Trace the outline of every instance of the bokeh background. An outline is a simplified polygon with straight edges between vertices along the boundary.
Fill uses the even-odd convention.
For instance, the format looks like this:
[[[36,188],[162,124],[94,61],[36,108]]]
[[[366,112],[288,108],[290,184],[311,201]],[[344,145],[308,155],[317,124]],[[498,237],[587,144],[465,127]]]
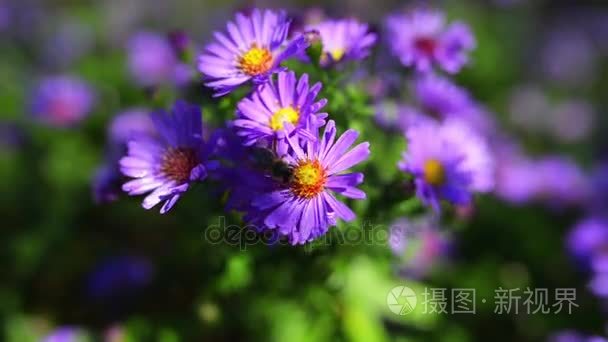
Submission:
[[[235,11],[256,7],[285,8],[295,17],[316,10],[333,17],[355,16],[378,31],[386,14],[418,4],[399,1],[264,1],[254,2],[191,0],[170,1],[150,0],[64,1],[0,0],[0,182],[2,227],[0,305],[4,341],[38,341],[57,331],[86,340],[125,341],[276,341],[343,340],[366,341],[542,341],[568,329],[586,336],[605,335],[606,307],[599,290],[589,285],[593,274],[568,253],[568,234],[585,216],[605,214],[606,196],[601,166],[607,152],[608,52],[608,6],[601,1],[452,0],[431,4],[471,26],[478,41],[469,66],[456,77],[489,111],[519,155],[534,161],[558,160],[559,167],[538,168],[491,194],[478,198],[473,208],[459,208],[441,233],[408,248],[408,256],[397,255],[386,239],[368,243],[329,243],[303,247],[211,243],[204,233],[223,216],[221,194],[197,188],[168,215],[141,209],[140,200],[124,197],[109,203],[95,195],[94,182],[108,156],[108,127],[114,116],[129,109],[166,107],[169,99],[181,96],[201,102],[209,126],[220,125],[232,103],[212,100],[193,69],[184,68],[190,83],[177,93],[173,87],[150,87],[129,68],[129,40],[144,30],[164,37],[170,32],[187,35],[192,51],[202,47]],[[377,129],[364,135],[372,144],[371,178],[365,177],[371,204],[355,207],[362,218],[388,235],[390,223],[413,210],[394,193],[401,189],[372,179],[390,179],[404,142]],[[424,314],[418,310],[406,316],[393,315],[385,303],[389,289],[402,284],[421,292],[424,287],[477,289],[476,315]],[[48,124],[35,115],[41,81],[52,75],[70,75],[84,81],[94,97],[87,117],[72,125]],[[498,288],[576,288],[578,306],[572,314],[494,314],[494,290]],[[346,111],[354,102],[364,114],[347,122],[354,127],[370,126],[376,111],[391,105],[391,101],[376,101],[370,94],[353,100],[336,88],[325,91],[332,109]],[[529,177],[553,178],[559,190],[526,196],[508,192]],[[498,166],[504,177],[524,170],[512,168],[510,151],[505,151],[506,161]],[[358,80],[361,89],[377,75],[372,71]],[[492,136],[489,143],[499,151],[505,137]]]

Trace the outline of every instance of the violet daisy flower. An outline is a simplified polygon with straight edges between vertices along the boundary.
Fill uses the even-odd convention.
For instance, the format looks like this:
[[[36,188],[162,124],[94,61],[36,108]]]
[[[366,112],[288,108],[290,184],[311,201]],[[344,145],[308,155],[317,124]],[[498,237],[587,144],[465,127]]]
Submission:
[[[473,192],[486,192],[492,190],[494,183],[494,162],[485,140],[467,125],[460,121],[451,119],[440,124],[432,121],[420,121],[410,127],[407,131],[408,149],[403,155],[403,159],[399,164],[400,169],[410,173],[414,176],[418,197],[438,212],[440,208],[440,200],[444,199],[454,204],[465,205],[470,203]]]
[[[152,119],[159,136],[141,135],[128,142],[128,154],[120,160],[121,171],[124,175],[135,179],[124,184],[122,189],[130,195],[139,195],[150,192],[144,199],[142,205],[145,209],[149,209],[164,201],[160,212],[165,213],[170,210],[183,193],[187,191],[192,183],[207,178],[208,170],[214,168],[215,163],[207,160],[208,151],[202,136],[202,121],[200,109],[196,106],[190,105],[182,101],[177,101],[172,108],[171,115],[163,111],[153,114]]]
[[[244,145],[251,145],[263,139],[270,140],[275,137],[281,140],[287,135],[296,134],[301,137],[309,139],[315,138],[311,131],[315,131],[325,124],[326,113],[317,113],[326,103],[327,99],[315,100],[322,86],[320,81],[309,88],[308,75],[304,74],[297,80],[295,73],[291,71],[278,73],[278,82],[271,82],[253,92],[250,96],[240,101],[237,106],[237,112],[238,118],[234,121],[234,125],[237,129],[237,134],[244,137]]]
[[[309,28],[318,31],[322,40],[323,48],[323,53],[321,57],[321,64],[326,66],[338,62],[353,60],[361,60],[365,58],[369,55],[371,46],[377,41],[377,35],[370,32],[367,24],[358,21],[354,19],[345,19],[341,20],[326,20]]]
[[[291,244],[303,244],[325,234],[330,227],[335,225],[337,217],[349,222],[355,218],[355,213],[344,204],[336,199],[333,193],[355,199],[365,199],[366,193],[355,187],[363,182],[364,175],[360,173],[341,173],[368,158],[370,153],[368,141],[361,143],[349,150],[359,135],[355,130],[348,130],[335,141],[336,129],[334,121],[330,120],[325,128],[323,135],[316,142],[304,141],[304,149],[291,139],[287,138],[292,150],[283,159],[292,169],[292,181],[278,185],[274,190],[259,195],[250,203],[257,211],[266,228],[276,231],[279,235],[288,239]]]
[[[453,23],[447,27],[443,13],[429,10],[417,10],[408,14],[397,14],[389,16],[385,23],[389,39],[389,44],[393,54],[398,57],[403,65],[407,67],[414,66],[418,71],[425,72],[431,70],[433,63],[448,73],[457,73],[468,61],[468,54],[476,45],[474,37],[466,24],[459,22]]]
[[[53,126],[62,127],[69,127],[83,120],[90,112],[93,106],[95,100],[95,96],[91,87],[81,79],[69,76],[53,76],[41,80],[34,94],[31,109],[36,119]]]
[[[256,85],[264,83],[272,73],[278,71],[280,63],[287,58],[300,52],[308,46],[308,42],[304,35],[300,35],[285,46],[290,25],[290,22],[283,11],[277,12],[269,10],[261,11],[255,8],[249,17],[241,13],[236,14],[235,22],[229,21],[227,25],[227,35],[220,32],[214,32],[215,41],[207,46],[204,53],[198,57],[198,69],[206,78],[206,86],[212,88],[216,91],[215,96],[221,96],[229,93],[240,85],[250,80]]]

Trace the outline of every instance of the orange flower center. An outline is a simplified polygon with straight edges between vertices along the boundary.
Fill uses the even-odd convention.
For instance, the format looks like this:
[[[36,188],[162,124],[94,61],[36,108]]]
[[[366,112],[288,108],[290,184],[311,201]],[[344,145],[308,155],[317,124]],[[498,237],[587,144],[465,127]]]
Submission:
[[[309,199],[317,195],[323,191],[327,178],[326,172],[318,160],[311,161],[307,160],[305,161],[300,161],[294,169],[294,176],[291,185],[291,190],[296,196]]]
[[[177,182],[181,183],[189,180],[191,171],[200,163],[194,150],[190,148],[169,148],[164,155],[161,164],[161,172],[167,177]]]
[[[272,67],[273,57],[271,53],[268,49],[259,47],[254,43],[250,49],[239,58],[238,62],[240,67],[242,71],[248,75],[253,76],[259,75],[265,73]]]
[[[435,159],[430,159],[425,162],[423,169],[423,176],[426,182],[432,185],[437,186],[442,185],[445,181],[445,171],[444,167],[441,162]]]
[[[275,131],[280,130],[284,128],[284,122],[289,122],[293,124],[297,124],[299,117],[299,112],[291,106],[289,106],[280,109],[271,116],[269,124],[271,128]]]

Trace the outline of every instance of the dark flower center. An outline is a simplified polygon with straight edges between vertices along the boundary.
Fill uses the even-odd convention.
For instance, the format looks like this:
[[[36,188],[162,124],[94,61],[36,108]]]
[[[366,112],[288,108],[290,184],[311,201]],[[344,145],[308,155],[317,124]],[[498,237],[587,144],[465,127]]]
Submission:
[[[415,48],[420,51],[427,55],[433,55],[435,51],[437,44],[436,40],[434,38],[426,37],[419,37],[415,40],[414,44]]]
[[[177,182],[182,183],[189,180],[191,171],[199,164],[199,160],[194,150],[190,148],[169,148],[164,155],[161,164],[161,172],[167,177]]]

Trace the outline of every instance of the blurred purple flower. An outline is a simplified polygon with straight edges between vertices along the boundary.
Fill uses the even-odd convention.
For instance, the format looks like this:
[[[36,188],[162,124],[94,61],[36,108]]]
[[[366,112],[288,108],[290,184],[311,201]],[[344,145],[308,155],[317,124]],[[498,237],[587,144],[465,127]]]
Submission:
[[[562,29],[551,33],[548,38],[545,39],[545,43],[541,52],[542,68],[547,78],[551,81],[564,85],[576,87],[591,84],[596,76],[597,66],[597,53],[594,48],[593,44],[583,31],[567,29],[567,30]]]
[[[45,61],[55,67],[66,67],[76,60],[89,52],[93,47],[95,42],[93,29],[88,23],[72,18],[61,17],[58,21],[57,27],[44,39],[43,46]]]
[[[53,76],[42,79],[39,83],[32,97],[31,109],[35,119],[50,125],[60,127],[67,127],[72,126],[85,118],[91,111],[95,100],[95,96],[91,87],[81,79],[69,76]]]
[[[1,3],[0,4],[0,32],[4,32],[4,31],[8,30],[11,24],[11,15],[12,17],[11,9],[7,3],[3,2]]]
[[[40,341],[43,342],[83,342],[87,340],[84,332],[80,328],[74,327],[65,326],[56,329],[49,334]]]
[[[511,92],[508,111],[512,122],[519,127],[527,131],[538,132],[544,131],[550,121],[549,114],[551,111],[551,106],[543,91],[538,86],[532,85],[524,85],[516,88]]]
[[[425,72],[430,71],[434,65],[449,73],[457,73],[469,60],[468,53],[477,45],[468,25],[457,21],[446,27],[445,19],[443,12],[419,9],[407,14],[393,14],[386,19],[387,42],[393,54],[400,59],[401,63],[407,67],[415,67],[418,71]]]
[[[179,56],[185,53],[191,46],[191,42],[190,38],[186,32],[182,30],[175,30],[170,32],[168,36],[170,44],[174,52]]]
[[[588,137],[593,127],[595,114],[593,108],[589,103],[582,100],[573,100],[563,102],[555,106],[551,113],[553,117],[549,122],[551,125],[551,132],[553,136],[564,142],[574,142]]]
[[[574,142],[587,137],[591,132],[595,116],[593,108],[587,101],[572,99],[554,103],[550,102],[543,90],[536,86],[526,85],[515,89],[511,95],[509,107],[509,112],[511,121],[520,128],[528,132],[539,133],[544,133],[560,141],[567,142]]]
[[[120,256],[111,258],[102,261],[95,267],[88,277],[87,288],[89,295],[95,298],[104,298],[113,297],[135,292],[143,289],[151,282],[154,272],[154,267],[147,259],[139,257],[129,256]]]
[[[602,337],[598,336],[586,336],[583,334],[576,331],[569,330],[565,330],[554,334],[549,337],[548,341],[551,342],[607,342],[608,340]]]
[[[495,192],[501,198],[509,202],[517,204],[523,204],[529,202],[537,195],[539,187],[539,176],[534,163],[530,160],[521,154],[519,150],[502,150],[495,154],[496,158],[497,171],[496,176],[496,187]]]
[[[454,84],[446,78],[432,74],[428,74],[417,77],[414,83],[414,93],[419,104],[423,111],[434,118],[443,119],[451,115],[457,116],[466,111],[473,105],[472,100],[466,90]]]
[[[598,164],[594,169],[592,173],[590,182],[591,184],[591,198],[590,205],[592,211],[601,213],[604,212],[608,212],[608,162],[603,161]]]
[[[547,156],[537,161],[537,175],[540,179],[540,183],[539,194],[542,199],[547,200],[549,204],[560,206],[569,205],[567,206],[583,204],[590,197],[590,186],[589,179],[575,162],[570,159],[560,156]]]
[[[493,189],[494,183],[494,161],[484,138],[462,121],[450,119],[440,123],[429,121],[420,121],[408,128],[406,135],[408,142],[408,147],[399,166],[402,171],[410,173],[414,176],[415,180],[417,195],[425,204],[429,205],[436,211],[440,211],[440,201],[445,200],[458,205],[466,205],[470,203],[473,192],[487,192]]]
[[[592,261],[592,257],[606,247],[608,247],[608,221],[598,217],[588,217],[577,223],[567,236],[566,241],[567,249],[578,261],[582,263],[586,269]]]
[[[123,147],[124,147],[128,141],[138,135],[153,135],[157,134],[152,120],[150,117],[150,110],[143,108],[132,108],[123,111],[114,117],[108,127],[108,133],[109,143]]]
[[[595,273],[591,279],[588,285],[589,289],[592,293],[598,297],[603,298],[608,298],[608,273]]]
[[[344,61],[352,61],[361,60],[367,57],[370,53],[370,49],[377,39],[377,35],[370,32],[367,24],[361,23],[354,19],[345,19],[341,20],[327,20],[315,25],[309,26],[308,30],[318,30],[322,41],[323,53],[321,60],[321,65],[329,65]]]
[[[412,220],[405,218],[400,218],[390,225],[389,230],[389,246],[394,255],[400,259],[398,267],[400,275],[407,277],[412,277],[418,279],[423,278],[446,262],[451,250],[452,245],[452,241],[448,235],[440,231],[435,218],[428,216],[416,220]]]
[[[128,52],[128,66],[131,74],[138,85],[145,87],[149,87],[167,84],[175,85],[179,86],[184,84],[192,78],[194,74],[193,70],[181,63],[168,37],[150,32],[139,32],[129,39]]]

